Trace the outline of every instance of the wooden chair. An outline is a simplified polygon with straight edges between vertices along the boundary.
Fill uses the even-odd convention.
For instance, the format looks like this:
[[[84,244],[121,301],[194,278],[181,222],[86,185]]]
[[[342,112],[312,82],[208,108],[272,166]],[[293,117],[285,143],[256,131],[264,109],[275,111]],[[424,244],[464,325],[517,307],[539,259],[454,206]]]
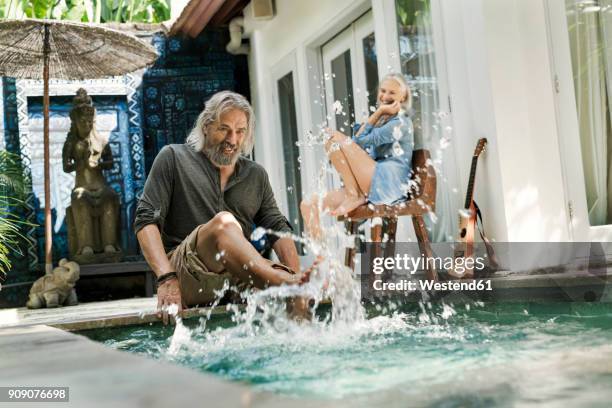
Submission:
[[[420,149],[413,152],[412,161],[413,170],[412,175],[413,182],[409,191],[409,199],[395,206],[366,204],[357,208],[344,217],[339,217],[338,221],[347,221],[347,228],[350,234],[356,235],[359,221],[380,217],[383,222],[374,222],[371,228],[371,236],[372,242],[381,243],[385,232],[388,238],[385,247],[385,257],[393,257],[395,253],[395,239],[398,217],[403,216],[411,216],[421,253],[427,257],[432,257],[433,255],[423,218],[424,214],[435,211],[436,188],[436,174],[430,160],[430,154],[428,150]],[[355,248],[346,248],[345,263],[350,269],[354,269]],[[432,267],[426,271],[426,275],[429,280],[438,281],[436,269]],[[382,245],[375,245],[373,256],[382,256]]]

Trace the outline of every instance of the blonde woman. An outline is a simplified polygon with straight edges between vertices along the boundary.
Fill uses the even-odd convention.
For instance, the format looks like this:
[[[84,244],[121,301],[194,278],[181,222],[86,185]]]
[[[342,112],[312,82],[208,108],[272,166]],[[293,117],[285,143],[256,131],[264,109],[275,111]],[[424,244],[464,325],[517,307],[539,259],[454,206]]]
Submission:
[[[355,124],[354,136],[350,138],[338,131],[329,131],[330,135],[325,147],[331,162],[340,175],[344,185],[342,188],[329,192],[323,199],[322,210],[333,216],[345,215],[365,203],[393,205],[406,199],[406,190],[410,177],[412,154],[414,146],[413,127],[407,112],[411,106],[411,92],[403,76],[393,73],[385,76],[379,84],[377,95],[377,107],[364,124]],[[321,234],[319,221],[318,198],[315,194],[310,200],[302,201],[301,210],[307,231],[311,237],[318,240]]]

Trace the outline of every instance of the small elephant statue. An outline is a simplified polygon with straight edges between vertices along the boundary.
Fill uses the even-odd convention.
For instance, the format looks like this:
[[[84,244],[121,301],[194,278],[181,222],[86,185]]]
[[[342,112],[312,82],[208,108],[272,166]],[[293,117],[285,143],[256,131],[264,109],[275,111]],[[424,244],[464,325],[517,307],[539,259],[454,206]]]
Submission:
[[[50,308],[65,306],[76,305],[78,301],[74,286],[80,275],[80,267],[78,263],[66,259],[62,259],[50,275],[46,275],[36,280],[30,290],[29,299],[26,304],[27,308],[32,309],[36,309],[45,307]]]

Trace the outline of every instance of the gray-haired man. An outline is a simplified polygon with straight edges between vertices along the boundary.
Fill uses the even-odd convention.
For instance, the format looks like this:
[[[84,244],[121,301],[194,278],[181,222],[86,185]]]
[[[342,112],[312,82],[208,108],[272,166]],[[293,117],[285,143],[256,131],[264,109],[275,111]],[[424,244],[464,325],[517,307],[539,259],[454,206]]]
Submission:
[[[253,144],[253,110],[245,97],[232,92],[224,91],[211,96],[184,145],[166,145],[155,159],[137,207],[134,227],[145,258],[158,278],[158,307],[165,323],[168,319],[167,306],[175,303],[179,308],[210,303],[215,299],[214,291],[220,289],[227,278],[234,284],[251,284],[261,288],[268,285],[297,284],[307,281],[308,273],[300,274],[299,260],[294,242],[289,238],[271,238],[273,248],[283,264],[275,264],[261,257],[248,240],[254,225],[280,232],[291,232],[291,227],[277,207],[267,174],[263,167],[240,155],[251,151]],[[304,298],[293,301],[296,313],[306,312],[307,306]]]

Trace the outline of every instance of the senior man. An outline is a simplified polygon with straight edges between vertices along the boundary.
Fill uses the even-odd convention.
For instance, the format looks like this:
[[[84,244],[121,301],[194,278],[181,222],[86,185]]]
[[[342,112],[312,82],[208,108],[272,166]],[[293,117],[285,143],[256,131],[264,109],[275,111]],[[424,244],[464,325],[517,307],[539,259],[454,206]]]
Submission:
[[[249,241],[254,226],[281,232],[292,232],[291,226],[277,207],[266,171],[262,166],[242,156],[252,151],[254,114],[249,102],[241,95],[227,90],[211,96],[185,143],[165,146],[155,159],[136,210],[134,227],[145,258],[156,275],[158,283],[158,312],[164,323],[168,322],[167,307],[176,303],[180,314],[184,307],[209,304],[216,298],[215,292],[223,287],[225,280],[240,287],[251,285],[261,288],[271,285],[300,284],[308,280],[308,272],[301,274],[296,247],[292,238],[268,236],[273,248],[282,264],[270,262],[259,254]],[[304,317],[308,307],[305,299],[293,299],[293,314]]]

